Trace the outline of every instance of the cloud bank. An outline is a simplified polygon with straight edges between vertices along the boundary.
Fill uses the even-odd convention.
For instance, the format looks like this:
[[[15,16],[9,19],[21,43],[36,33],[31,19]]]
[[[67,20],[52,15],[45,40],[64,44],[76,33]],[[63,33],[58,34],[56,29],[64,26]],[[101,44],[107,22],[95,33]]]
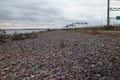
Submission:
[[[94,0],[90,1],[86,0],[20,0],[1,0],[0,3],[0,24],[7,24],[5,23],[14,24],[31,25],[38,26],[46,26],[49,28],[55,27],[58,28],[62,27],[67,24],[74,22],[86,21],[90,23],[92,27],[92,25],[99,25],[102,23],[100,22],[101,20],[104,25],[106,22],[106,8],[107,0]],[[112,3],[113,6],[119,6],[119,4],[117,3]],[[119,12],[117,12],[112,15],[114,18],[114,16],[119,14]],[[0,28],[3,28],[3,26],[0,26]],[[41,27],[43,28],[45,27]]]

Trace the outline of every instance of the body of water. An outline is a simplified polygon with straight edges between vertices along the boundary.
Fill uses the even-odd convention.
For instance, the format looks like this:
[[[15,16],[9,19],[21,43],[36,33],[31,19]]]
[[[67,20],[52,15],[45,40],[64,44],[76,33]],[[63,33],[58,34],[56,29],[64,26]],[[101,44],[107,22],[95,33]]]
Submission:
[[[5,30],[6,32],[6,34],[11,34],[18,33],[16,34],[23,33],[27,33],[36,32],[43,31],[47,31],[45,30],[39,30],[41,29],[36,30],[32,29],[34,30],[30,29],[31,30],[27,29],[28,30],[24,29],[20,30],[22,29],[19,29],[15,30],[17,29],[13,30],[15,29],[11,30]]]

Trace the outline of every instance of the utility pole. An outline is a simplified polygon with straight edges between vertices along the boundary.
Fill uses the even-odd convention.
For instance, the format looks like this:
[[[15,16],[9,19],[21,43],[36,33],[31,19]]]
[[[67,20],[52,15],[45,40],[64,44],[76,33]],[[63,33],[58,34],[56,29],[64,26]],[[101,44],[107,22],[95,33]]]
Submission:
[[[107,3],[107,26],[110,26],[110,0],[108,0]]]

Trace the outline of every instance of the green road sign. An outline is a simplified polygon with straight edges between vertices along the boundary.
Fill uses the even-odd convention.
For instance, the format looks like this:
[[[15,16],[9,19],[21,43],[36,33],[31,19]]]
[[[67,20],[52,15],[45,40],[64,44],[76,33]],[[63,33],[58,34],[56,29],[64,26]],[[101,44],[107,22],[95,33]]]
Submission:
[[[120,20],[120,16],[116,16],[116,20]]]

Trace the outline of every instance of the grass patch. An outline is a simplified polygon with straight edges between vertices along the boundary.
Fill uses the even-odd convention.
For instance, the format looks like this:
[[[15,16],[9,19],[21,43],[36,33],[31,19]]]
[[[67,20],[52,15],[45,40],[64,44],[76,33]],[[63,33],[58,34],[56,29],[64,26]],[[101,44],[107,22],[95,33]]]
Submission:
[[[21,33],[19,34],[13,34],[12,39],[13,40],[24,40],[25,38],[25,36]]]
[[[6,43],[6,36],[4,35],[0,35],[0,44],[5,43]]]
[[[119,33],[120,29],[120,26],[106,26],[102,27],[90,27],[78,28],[64,29],[67,30],[74,31],[78,31],[91,34],[96,35],[105,35],[113,37],[120,37],[120,31]]]
[[[24,33],[24,34],[22,33],[18,34],[14,33],[12,36],[12,40],[24,40],[30,38],[36,38],[38,36],[37,33],[33,32],[34,33]]]
[[[1,44],[6,43],[6,36],[7,38],[5,30],[0,29],[0,45],[3,45]]]
[[[22,34],[24,33],[17,34],[16,31],[13,35],[7,34],[6,34],[5,30],[1,30],[0,28],[0,45],[1,45],[9,41],[22,40],[24,40],[30,38],[37,38],[38,37],[38,33],[37,32],[27,33]]]
[[[61,40],[60,43],[60,47],[63,48],[66,46],[64,40]]]
[[[119,37],[120,37],[120,32],[102,32],[99,34],[104,35],[105,35],[116,38]]]
[[[100,34],[100,31],[98,30],[92,30],[92,34],[95,35],[96,35]]]
[[[120,31],[120,26],[105,26],[103,27],[87,27],[77,28],[73,28],[63,29],[66,30],[73,30],[77,31],[86,30],[99,30],[112,31]]]

